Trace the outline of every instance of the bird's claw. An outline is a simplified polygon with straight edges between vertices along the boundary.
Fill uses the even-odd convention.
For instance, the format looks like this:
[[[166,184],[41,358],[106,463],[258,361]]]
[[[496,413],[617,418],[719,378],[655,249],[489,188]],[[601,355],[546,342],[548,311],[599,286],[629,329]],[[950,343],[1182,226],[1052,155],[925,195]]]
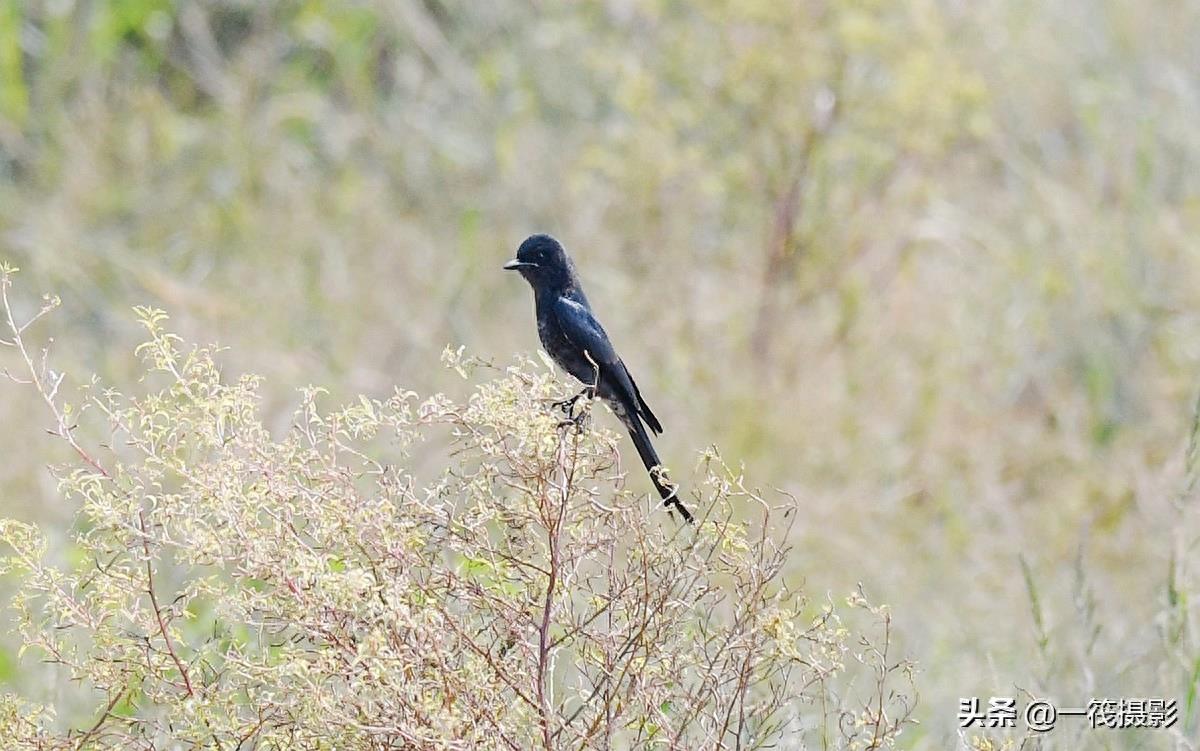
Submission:
[[[583,432],[590,418],[590,413],[586,410],[582,410],[577,414],[573,414],[567,419],[560,421],[557,426],[558,429],[573,427],[576,432]]]
[[[561,410],[564,414],[571,415],[573,414],[575,402],[577,402],[581,395],[576,395],[570,398],[553,402],[549,405],[553,408]]]
[[[580,417],[575,414],[575,405],[582,399],[591,397],[590,391],[586,389],[571,397],[563,400],[552,402],[550,407],[561,410],[567,417],[569,421],[575,421]]]

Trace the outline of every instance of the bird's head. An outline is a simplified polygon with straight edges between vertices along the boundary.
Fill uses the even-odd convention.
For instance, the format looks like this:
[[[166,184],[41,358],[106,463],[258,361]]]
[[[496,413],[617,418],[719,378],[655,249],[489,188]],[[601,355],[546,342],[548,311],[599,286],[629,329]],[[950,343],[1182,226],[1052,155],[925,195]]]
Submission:
[[[570,260],[561,244],[551,236],[543,234],[535,234],[523,241],[518,250],[515,258],[504,265],[503,269],[518,271],[532,286],[553,289],[565,289],[573,285],[574,273]]]

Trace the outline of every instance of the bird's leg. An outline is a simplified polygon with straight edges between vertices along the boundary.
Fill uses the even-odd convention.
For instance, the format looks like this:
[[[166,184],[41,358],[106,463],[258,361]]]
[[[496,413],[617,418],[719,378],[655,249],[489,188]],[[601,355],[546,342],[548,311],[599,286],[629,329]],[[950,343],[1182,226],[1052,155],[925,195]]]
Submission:
[[[560,429],[571,425],[578,431],[582,431],[591,411],[585,406],[576,413],[574,406],[581,398],[588,404],[595,395],[595,387],[588,386],[569,399],[554,403],[566,414],[566,419],[557,424]]]
[[[581,399],[585,398],[589,400],[594,397],[595,390],[593,386],[585,386],[580,392],[569,398],[551,403],[551,407],[561,409],[569,418],[574,419],[574,405]]]
[[[592,357],[590,353],[585,349],[583,353],[593,368],[593,378],[591,383],[586,383],[583,389],[577,394],[566,400],[556,402],[551,405],[561,409],[568,418],[559,424],[559,428],[573,424],[577,431],[582,431],[588,413],[587,409],[581,410],[579,414],[575,414],[574,406],[582,397],[589,403],[595,397],[600,375],[599,365]]]

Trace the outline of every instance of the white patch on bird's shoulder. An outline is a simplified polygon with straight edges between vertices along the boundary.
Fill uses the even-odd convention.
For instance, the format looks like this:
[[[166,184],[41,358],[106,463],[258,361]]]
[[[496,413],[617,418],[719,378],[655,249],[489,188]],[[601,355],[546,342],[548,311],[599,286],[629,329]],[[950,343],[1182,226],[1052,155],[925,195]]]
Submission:
[[[590,315],[590,311],[587,307],[580,303],[567,297],[561,297],[562,302],[579,311]]]

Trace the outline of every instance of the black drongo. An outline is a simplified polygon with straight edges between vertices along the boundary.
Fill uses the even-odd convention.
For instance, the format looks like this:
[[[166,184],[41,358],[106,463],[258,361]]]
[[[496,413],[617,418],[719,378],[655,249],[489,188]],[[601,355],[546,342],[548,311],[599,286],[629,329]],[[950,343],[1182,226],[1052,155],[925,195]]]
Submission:
[[[664,476],[660,461],[645,430],[647,426],[657,434],[662,432],[662,427],[639,391],[629,371],[616,352],[605,331],[596,318],[583,291],[573,263],[560,243],[548,235],[538,234],[529,237],[518,247],[517,258],[504,265],[505,269],[518,271],[530,284],[534,292],[538,332],[543,347],[558,365],[585,385],[583,392],[564,403],[569,410],[580,397],[600,396],[627,428],[654,485],[668,507],[675,507],[689,524],[694,519],[678,498],[678,487]]]

